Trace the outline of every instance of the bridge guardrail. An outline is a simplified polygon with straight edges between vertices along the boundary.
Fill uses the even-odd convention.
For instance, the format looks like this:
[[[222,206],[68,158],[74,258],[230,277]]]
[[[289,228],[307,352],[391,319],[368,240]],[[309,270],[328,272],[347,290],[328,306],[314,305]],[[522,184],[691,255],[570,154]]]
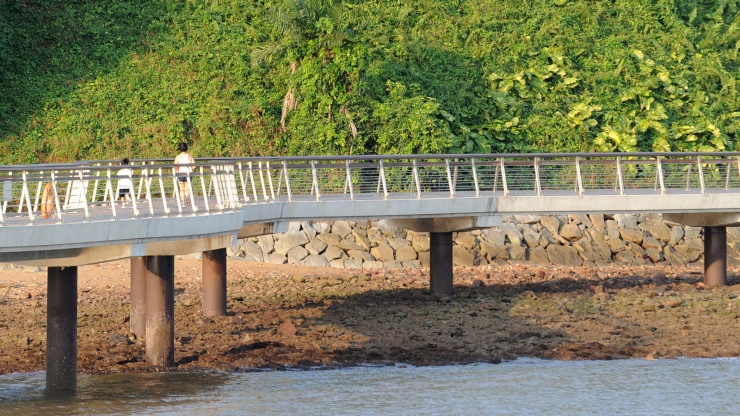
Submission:
[[[565,192],[574,195],[596,193],[623,195],[635,192],[662,194],[669,193],[701,193],[740,190],[740,153],[600,153],[455,155],[392,155],[232,158],[198,158],[187,178],[188,204],[181,204],[175,166],[169,159],[132,160],[129,168],[135,196],[126,207],[119,205],[117,191],[119,161],[98,161],[60,164],[0,166],[0,181],[4,184],[0,205],[0,226],[35,225],[177,215],[202,215],[238,209],[246,204],[280,200],[320,200],[327,196],[350,199],[441,198],[496,196],[542,196]]]

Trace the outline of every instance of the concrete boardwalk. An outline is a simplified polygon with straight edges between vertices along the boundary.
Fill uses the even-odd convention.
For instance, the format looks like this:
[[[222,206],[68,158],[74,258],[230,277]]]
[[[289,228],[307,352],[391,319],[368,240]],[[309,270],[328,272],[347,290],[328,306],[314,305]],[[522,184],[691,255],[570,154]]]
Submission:
[[[3,190],[0,215],[0,262],[11,262],[49,267],[47,358],[47,388],[54,390],[75,390],[76,334],[76,281],[77,266],[128,258],[132,259],[132,330],[147,333],[147,357],[155,365],[171,365],[173,334],[172,297],[174,255],[204,252],[204,312],[211,314],[225,313],[225,249],[239,238],[286,231],[291,221],[317,221],[381,219],[397,226],[430,233],[432,253],[430,291],[443,296],[452,293],[452,232],[497,226],[504,215],[529,214],[652,213],[689,225],[705,227],[705,278],[710,285],[726,282],[725,227],[740,225],[740,153],[643,153],[617,154],[430,155],[198,159],[182,190],[170,160],[135,160],[129,165],[134,197],[123,206],[118,200],[118,163],[113,161],[0,167]]]

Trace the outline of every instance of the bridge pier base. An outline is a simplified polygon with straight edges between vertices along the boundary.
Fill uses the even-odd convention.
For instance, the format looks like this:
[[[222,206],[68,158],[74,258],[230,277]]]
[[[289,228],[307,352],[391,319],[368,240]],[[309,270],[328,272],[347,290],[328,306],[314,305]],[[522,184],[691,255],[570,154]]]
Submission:
[[[74,267],[49,267],[47,271],[47,336],[46,359],[46,392],[76,391],[77,381],[77,309],[78,269]]]
[[[146,257],[139,256],[130,258],[130,300],[131,304],[130,319],[130,329],[138,338],[144,338],[146,333]]]
[[[430,232],[430,292],[434,295],[448,296],[453,294],[453,263],[452,240],[452,232]]]
[[[174,256],[166,256],[146,256],[146,356],[149,363],[156,366],[174,366]]]
[[[226,315],[227,309],[227,287],[226,270],[227,254],[225,248],[211,250],[202,252],[202,306],[204,316],[222,316]]]
[[[727,286],[727,259],[726,236],[726,227],[722,226],[704,226],[704,283],[708,286]]]

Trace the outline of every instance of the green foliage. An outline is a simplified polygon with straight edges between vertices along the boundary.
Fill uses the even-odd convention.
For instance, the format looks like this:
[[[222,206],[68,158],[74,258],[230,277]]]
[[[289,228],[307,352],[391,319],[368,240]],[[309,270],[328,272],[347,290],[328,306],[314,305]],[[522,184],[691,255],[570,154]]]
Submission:
[[[740,60],[740,0],[632,0],[610,1],[420,0],[413,2],[386,0],[172,0],[46,2],[38,0],[0,2],[0,162],[21,163],[107,158],[174,157],[177,142],[188,141],[195,156],[282,154],[465,153],[552,151],[652,151],[735,150],[740,128]]]

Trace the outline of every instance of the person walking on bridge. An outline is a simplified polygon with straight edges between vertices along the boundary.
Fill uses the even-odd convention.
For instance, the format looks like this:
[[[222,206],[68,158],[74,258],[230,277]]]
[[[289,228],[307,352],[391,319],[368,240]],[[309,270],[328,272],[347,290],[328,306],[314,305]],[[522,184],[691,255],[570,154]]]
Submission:
[[[189,173],[193,171],[191,166],[177,166],[176,170],[178,181],[181,204],[185,206],[189,204],[190,188],[189,189],[188,179]],[[195,163],[194,159],[188,152],[188,145],[184,142],[180,142],[178,146],[179,153],[175,159],[174,163],[177,165],[187,165]]]

